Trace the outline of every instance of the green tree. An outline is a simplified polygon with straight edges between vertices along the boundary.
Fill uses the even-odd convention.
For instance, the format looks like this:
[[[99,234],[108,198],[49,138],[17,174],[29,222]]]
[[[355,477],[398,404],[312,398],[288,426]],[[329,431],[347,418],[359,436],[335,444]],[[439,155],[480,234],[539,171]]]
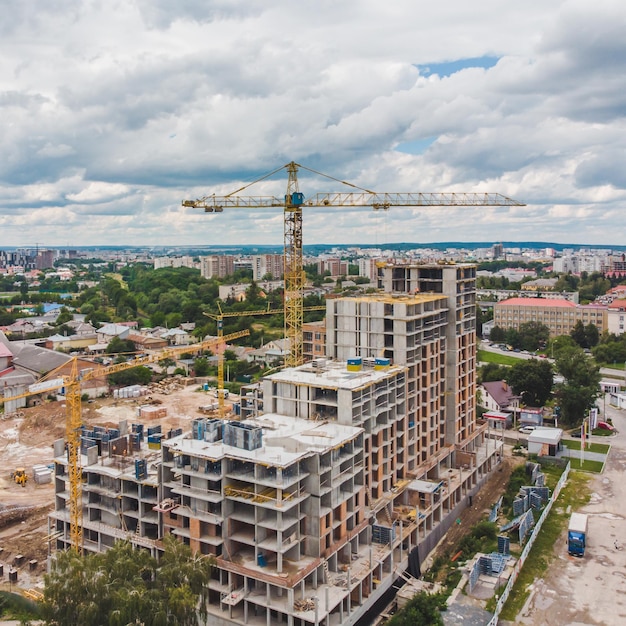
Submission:
[[[600,334],[598,329],[595,324],[589,323],[584,327],[585,333],[586,347],[591,348],[595,347],[599,342]]]
[[[208,375],[209,371],[209,363],[207,359],[203,357],[199,357],[194,360],[194,371],[196,376],[203,377]]]
[[[141,385],[146,385],[150,383],[152,376],[152,371],[150,368],[143,366],[138,366],[136,367],[125,370],[109,375],[109,380],[110,384],[118,386],[126,386],[138,384]]]
[[[42,612],[46,624],[60,626],[79,624],[83,626],[142,624],[146,626],[176,625],[181,626],[195,626],[203,622],[207,614],[208,586],[213,562],[211,558],[192,555],[190,548],[170,535],[164,538],[164,552],[159,561],[144,550],[133,548],[129,542],[118,542],[106,552],[80,557],[72,550],[58,553],[49,574],[45,575],[44,600],[42,604]]]
[[[535,352],[539,347],[546,345],[550,334],[549,328],[545,325],[536,321],[530,321],[520,325],[519,330],[519,347],[524,350]]]
[[[557,385],[556,395],[561,409],[561,417],[565,424],[573,426],[581,422],[588,410],[594,406],[596,398],[599,394],[599,383],[601,378],[599,368],[593,360],[585,354],[581,348],[576,346],[561,348],[555,362],[556,370],[564,377],[564,382]]]
[[[132,353],[136,352],[135,344],[130,340],[121,339],[120,337],[116,336],[109,343],[105,351],[108,354]]]
[[[485,363],[478,371],[478,382],[481,383],[503,380],[507,378],[509,371],[509,367],[494,363]]]
[[[570,332],[570,335],[579,347],[584,348],[588,348],[587,341],[584,324],[581,320],[578,320]]]
[[[494,326],[491,331],[489,337],[492,342],[499,343],[503,342],[505,339],[505,329],[498,326]]]
[[[531,359],[529,360],[521,360],[511,367],[508,373],[507,381],[516,395],[520,395],[523,403],[528,406],[539,407],[543,406],[551,396],[553,384],[553,377],[552,366],[550,362],[546,360]]]
[[[445,597],[441,594],[429,594],[425,592],[419,592],[401,609],[387,622],[388,626],[442,626],[444,622],[440,612],[446,608]]]

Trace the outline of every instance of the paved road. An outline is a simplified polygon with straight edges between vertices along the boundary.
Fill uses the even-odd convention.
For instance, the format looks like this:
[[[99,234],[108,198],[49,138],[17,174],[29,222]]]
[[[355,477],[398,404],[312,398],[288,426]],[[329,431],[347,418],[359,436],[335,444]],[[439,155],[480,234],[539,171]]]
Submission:
[[[603,440],[612,445],[604,474],[595,476],[590,485],[592,494],[590,502],[580,511],[589,514],[589,540],[587,552],[582,559],[568,556],[566,549],[566,533],[554,545],[557,556],[543,579],[535,581],[530,597],[515,623],[531,626],[569,626],[626,624],[626,522],[624,506],[626,499],[626,482],[624,474],[626,467],[626,412],[610,407],[607,402],[607,413],[618,429],[618,434]],[[623,550],[616,550],[613,544],[617,539]]]

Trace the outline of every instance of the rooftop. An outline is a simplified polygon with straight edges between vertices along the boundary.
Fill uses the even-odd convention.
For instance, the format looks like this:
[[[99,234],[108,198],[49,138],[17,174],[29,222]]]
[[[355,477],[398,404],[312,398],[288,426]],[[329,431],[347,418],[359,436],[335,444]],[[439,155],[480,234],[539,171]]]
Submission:
[[[576,308],[577,305],[568,300],[562,299],[530,298],[522,298],[516,297],[501,301],[496,305],[500,306],[504,305],[509,306],[537,306],[549,308],[555,307],[572,308]]]
[[[382,380],[393,377],[406,370],[404,366],[394,365],[384,369],[377,369],[365,367],[358,371],[348,371],[347,367],[345,362],[332,361],[328,359],[319,359],[294,368],[290,368],[267,376],[266,379],[326,388],[355,390]]]
[[[215,461],[225,458],[235,458],[278,467],[286,467],[313,453],[322,453],[344,445],[357,437],[364,429],[322,421],[318,422],[269,413],[257,419],[243,420],[239,424],[261,427],[263,434],[263,444],[261,448],[250,450],[224,444],[223,441],[211,442],[189,438],[189,435],[182,435],[163,442],[163,445],[175,453],[182,453]]]

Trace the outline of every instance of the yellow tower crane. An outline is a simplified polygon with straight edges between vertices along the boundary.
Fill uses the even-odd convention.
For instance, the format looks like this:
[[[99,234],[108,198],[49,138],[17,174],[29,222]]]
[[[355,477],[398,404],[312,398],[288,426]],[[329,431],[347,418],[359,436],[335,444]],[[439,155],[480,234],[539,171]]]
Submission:
[[[214,213],[223,212],[224,208],[282,208],[284,212],[284,269],[285,283],[284,298],[285,334],[290,344],[290,352],[285,364],[290,367],[302,364],[303,293],[305,282],[303,263],[302,208],[307,207],[360,207],[369,206],[376,210],[386,210],[391,207],[472,206],[490,207],[501,206],[525,206],[523,204],[497,193],[377,193],[313,170],[293,161],[224,196],[209,195],[195,200],[183,200],[182,207],[203,208],[205,212]],[[360,190],[358,192],[338,193],[319,193],[307,199],[299,190],[297,174],[300,168]],[[272,196],[246,196],[238,194],[252,185],[266,179],[285,168],[288,173],[287,191],[284,198]]]
[[[212,319],[216,320],[217,330],[217,336],[220,341],[218,352],[218,392],[218,415],[222,420],[225,415],[224,406],[225,402],[224,383],[224,351],[223,322],[224,318],[258,316],[278,314],[284,314],[284,309],[271,309],[269,308],[255,311],[223,312],[221,306],[218,301],[219,313],[204,313],[204,315]],[[325,305],[304,307],[302,312],[325,310]]]
[[[196,352],[216,346],[222,341],[232,340],[249,335],[249,330],[242,330],[225,336],[220,339],[214,338],[186,346],[165,348],[145,356],[139,356],[126,362],[78,370],[78,360],[75,358],[52,371],[41,381],[31,386],[30,391],[20,394],[0,397],[0,403],[5,403],[22,398],[49,392],[61,388],[65,388],[66,414],[66,435],[69,483],[70,541],[72,548],[81,554],[83,542],[82,515],[82,468],[80,454],[80,431],[82,423],[81,404],[81,383],[140,366],[157,362],[164,359],[174,357],[185,353]],[[70,363],[70,374],[60,373]]]

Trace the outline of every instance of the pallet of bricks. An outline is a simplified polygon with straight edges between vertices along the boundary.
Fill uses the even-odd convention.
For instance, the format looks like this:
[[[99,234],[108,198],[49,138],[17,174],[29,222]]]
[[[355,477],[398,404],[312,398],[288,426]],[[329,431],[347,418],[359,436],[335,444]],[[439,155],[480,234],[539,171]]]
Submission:
[[[34,465],[32,469],[33,473],[33,479],[36,484],[46,484],[51,483],[52,479],[52,470],[48,466],[39,464],[40,465]]]

